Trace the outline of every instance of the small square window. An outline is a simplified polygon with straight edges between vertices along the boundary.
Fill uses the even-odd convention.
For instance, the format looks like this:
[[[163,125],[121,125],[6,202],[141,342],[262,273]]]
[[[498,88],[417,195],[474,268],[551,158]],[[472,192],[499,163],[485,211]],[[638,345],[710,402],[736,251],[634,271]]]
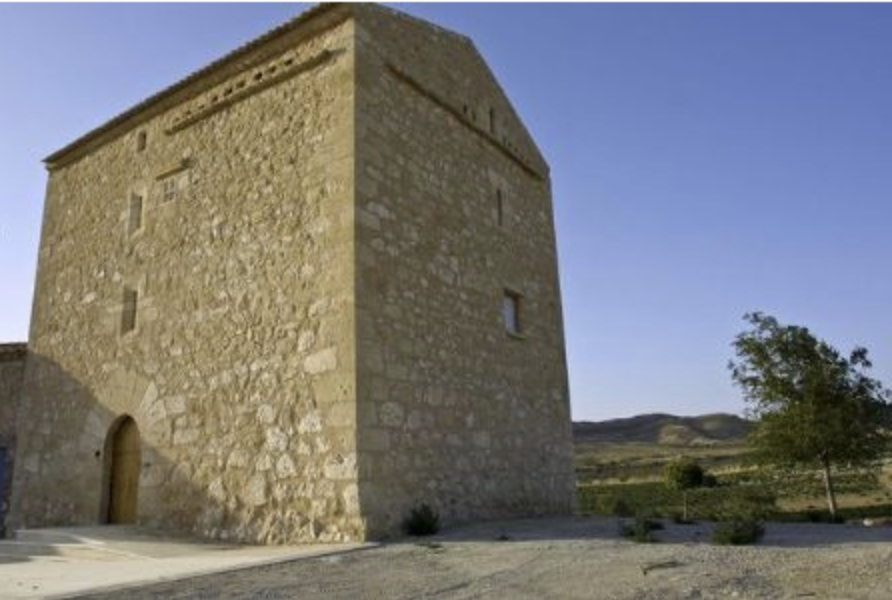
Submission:
[[[503,297],[502,311],[505,328],[508,334],[518,336],[522,335],[521,308],[521,295],[514,291],[505,289]]]
[[[127,333],[135,329],[137,313],[138,293],[135,289],[125,287],[123,295],[123,304],[121,318],[121,331],[122,335]]]
[[[173,200],[176,196],[178,190],[177,179],[176,177],[170,177],[164,180],[163,185],[163,199],[165,202]]]

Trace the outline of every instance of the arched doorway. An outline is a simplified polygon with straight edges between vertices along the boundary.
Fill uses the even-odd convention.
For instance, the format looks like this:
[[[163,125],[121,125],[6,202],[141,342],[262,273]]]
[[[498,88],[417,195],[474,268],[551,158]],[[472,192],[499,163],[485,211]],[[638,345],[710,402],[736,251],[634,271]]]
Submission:
[[[138,490],[141,460],[140,437],[136,422],[129,416],[124,416],[115,421],[110,429],[105,446],[106,454],[106,488],[104,492],[106,510],[104,515],[106,523],[115,524],[135,523],[137,518]]]

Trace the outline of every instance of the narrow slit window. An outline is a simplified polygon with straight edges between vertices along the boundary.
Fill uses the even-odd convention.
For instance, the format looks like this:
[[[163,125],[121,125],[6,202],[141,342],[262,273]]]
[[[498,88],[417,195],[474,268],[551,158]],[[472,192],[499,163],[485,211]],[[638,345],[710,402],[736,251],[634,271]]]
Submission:
[[[518,336],[522,334],[521,319],[521,296],[519,293],[509,290],[504,291],[502,311],[505,328],[508,334]]]
[[[147,145],[147,133],[144,131],[142,131],[137,134],[136,147],[137,151],[140,152],[144,151]]]
[[[140,194],[132,194],[129,201],[127,223],[127,229],[128,235],[132,235],[138,231],[142,226],[143,198]]]
[[[500,227],[504,225],[504,204],[503,193],[501,189],[497,187],[496,192],[496,219],[497,225]]]
[[[123,295],[123,304],[121,320],[121,333],[125,334],[135,329],[136,325],[137,312],[138,294],[137,290],[130,288],[125,288]]]

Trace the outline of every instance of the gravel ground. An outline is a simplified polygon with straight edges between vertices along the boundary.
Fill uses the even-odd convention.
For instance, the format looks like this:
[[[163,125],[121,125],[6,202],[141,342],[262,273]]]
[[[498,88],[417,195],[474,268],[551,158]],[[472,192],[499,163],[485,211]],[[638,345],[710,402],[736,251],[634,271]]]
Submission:
[[[579,517],[509,521],[458,528],[420,543],[410,540],[370,549],[191,579],[89,597],[143,599],[263,598],[268,599],[317,598],[333,599],[488,598],[534,599],[551,598],[669,599],[682,598],[773,598],[892,599],[892,528],[813,524],[768,524],[765,537],[757,546],[719,547],[708,544],[710,525],[667,525],[654,544],[638,544],[617,537],[617,519]]]

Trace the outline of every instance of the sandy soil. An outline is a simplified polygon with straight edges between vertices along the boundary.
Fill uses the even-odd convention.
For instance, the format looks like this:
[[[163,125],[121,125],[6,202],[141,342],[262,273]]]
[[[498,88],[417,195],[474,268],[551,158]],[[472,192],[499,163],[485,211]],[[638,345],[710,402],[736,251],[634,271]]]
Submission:
[[[195,599],[200,598],[317,598],[336,599],[375,598],[501,598],[524,599],[559,598],[671,599],[680,598],[851,598],[892,599],[892,528],[813,524],[769,524],[763,541],[754,547],[719,547],[708,544],[710,525],[667,525],[665,530],[657,532],[658,544],[639,544],[619,538],[616,518],[576,518],[507,521],[459,528],[421,542],[410,540],[387,544],[377,548],[204,577],[92,597],[165,598]]]

